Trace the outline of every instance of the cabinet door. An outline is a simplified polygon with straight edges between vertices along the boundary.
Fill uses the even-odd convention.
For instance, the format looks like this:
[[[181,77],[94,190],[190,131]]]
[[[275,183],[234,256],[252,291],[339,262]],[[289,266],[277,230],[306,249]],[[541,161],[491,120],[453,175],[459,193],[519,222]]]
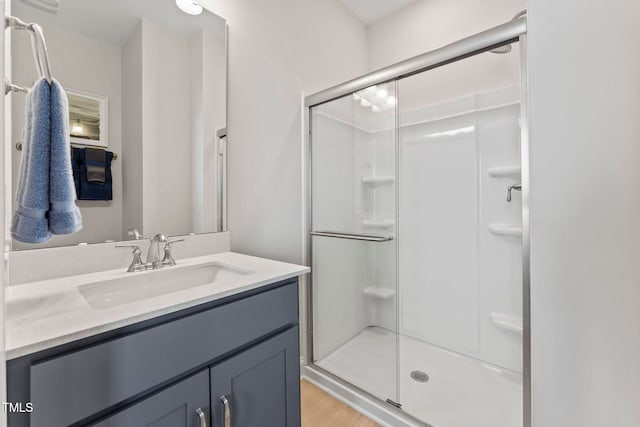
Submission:
[[[299,427],[301,423],[300,418],[300,391],[298,337],[298,327],[294,327],[211,368],[211,402],[213,425],[227,427]]]
[[[209,426],[209,410],[208,406],[209,394],[209,371],[205,370],[153,395],[146,399],[96,424],[97,427],[202,427]]]

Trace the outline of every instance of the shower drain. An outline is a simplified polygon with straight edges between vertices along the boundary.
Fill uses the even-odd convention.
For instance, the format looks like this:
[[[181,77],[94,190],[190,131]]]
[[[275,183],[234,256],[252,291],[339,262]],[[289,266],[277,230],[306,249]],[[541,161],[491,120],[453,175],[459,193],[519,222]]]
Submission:
[[[411,378],[417,382],[419,382],[424,383],[429,381],[429,375],[424,372],[416,370],[417,371],[412,371],[410,374]]]

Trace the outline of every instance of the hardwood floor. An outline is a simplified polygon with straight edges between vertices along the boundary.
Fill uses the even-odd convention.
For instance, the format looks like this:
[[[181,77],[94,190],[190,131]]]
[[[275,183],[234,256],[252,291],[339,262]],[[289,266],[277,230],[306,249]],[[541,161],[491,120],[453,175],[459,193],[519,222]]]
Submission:
[[[301,399],[302,427],[373,427],[378,426],[378,424],[331,396],[305,380],[301,380]]]

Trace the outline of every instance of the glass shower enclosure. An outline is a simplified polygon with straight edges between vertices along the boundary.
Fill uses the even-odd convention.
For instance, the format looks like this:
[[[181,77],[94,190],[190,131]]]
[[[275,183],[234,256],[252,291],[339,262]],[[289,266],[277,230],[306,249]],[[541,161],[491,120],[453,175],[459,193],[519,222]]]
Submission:
[[[391,410],[425,424],[441,427],[508,427],[528,425],[528,245],[526,225],[527,157],[526,121],[523,78],[524,23],[524,18],[494,29],[494,39],[483,33],[451,46],[473,45],[466,52],[422,68],[401,64],[383,73],[354,81],[308,98],[310,181],[309,249],[312,272],[308,311],[310,367],[338,379]],[[435,52],[445,59],[444,48]]]

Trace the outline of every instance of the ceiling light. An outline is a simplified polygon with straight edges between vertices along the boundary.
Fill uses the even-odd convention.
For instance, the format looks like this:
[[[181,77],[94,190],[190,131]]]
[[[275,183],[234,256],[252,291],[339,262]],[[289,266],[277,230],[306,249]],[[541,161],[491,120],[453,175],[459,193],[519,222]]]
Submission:
[[[84,131],[83,125],[80,122],[78,118],[77,121],[72,124],[72,134],[82,134]]]
[[[372,105],[372,107],[371,107],[373,112],[377,112],[375,113],[381,112],[381,110],[378,106],[374,105]]]
[[[175,0],[176,5],[185,13],[191,15],[197,15],[202,14],[203,8],[198,1],[194,0]]]
[[[386,98],[388,96],[388,92],[387,89],[383,88],[377,91],[377,97],[380,98]]]
[[[371,103],[367,100],[363,98],[360,102],[361,106],[366,107],[372,106],[371,105]]]
[[[387,105],[392,106],[394,106],[396,103],[396,98],[393,96],[389,96],[386,101]]]

